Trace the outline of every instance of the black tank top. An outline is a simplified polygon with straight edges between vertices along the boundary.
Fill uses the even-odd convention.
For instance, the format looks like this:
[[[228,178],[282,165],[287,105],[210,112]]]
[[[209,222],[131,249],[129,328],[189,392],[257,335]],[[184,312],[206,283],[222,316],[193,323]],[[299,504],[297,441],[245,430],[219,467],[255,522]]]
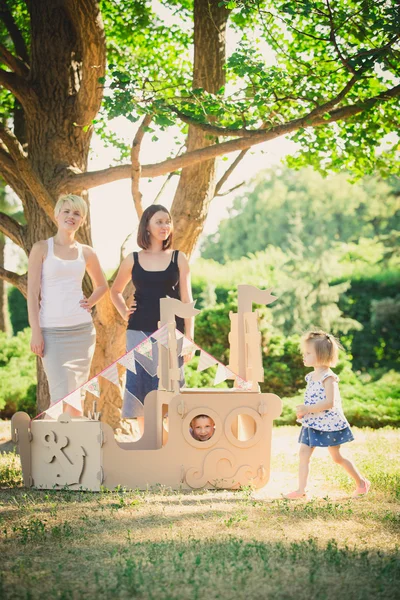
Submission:
[[[158,328],[158,323],[160,319],[160,299],[168,296],[172,298],[180,299],[179,282],[178,251],[173,251],[170,263],[164,271],[148,271],[142,268],[139,262],[137,252],[133,253],[132,281],[135,288],[136,311],[130,316],[127,329],[148,332],[155,332]],[[184,334],[184,319],[176,317],[177,328]]]

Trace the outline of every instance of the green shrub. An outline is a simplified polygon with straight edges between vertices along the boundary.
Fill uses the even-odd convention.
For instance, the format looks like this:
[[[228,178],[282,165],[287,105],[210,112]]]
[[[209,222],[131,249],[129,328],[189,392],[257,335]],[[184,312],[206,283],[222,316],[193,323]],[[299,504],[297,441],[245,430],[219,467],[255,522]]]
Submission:
[[[0,332],[0,409],[2,417],[8,417],[18,410],[23,410],[29,413],[31,416],[35,414],[36,402],[36,361],[35,356],[30,350],[30,329],[26,329],[10,339],[5,333]]]
[[[23,330],[29,326],[28,317],[27,306],[27,302],[25,298],[18,289],[14,287],[10,287],[8,294],[8,304],[9,308],[10,318],[14,335]]]

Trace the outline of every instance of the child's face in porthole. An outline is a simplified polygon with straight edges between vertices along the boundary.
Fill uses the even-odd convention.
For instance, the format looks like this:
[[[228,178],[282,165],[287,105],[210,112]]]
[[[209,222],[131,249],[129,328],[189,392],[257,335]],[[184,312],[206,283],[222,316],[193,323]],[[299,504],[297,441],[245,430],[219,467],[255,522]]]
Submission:
[[[214,433],[214,424],[213,420],[209,417],[196,417],[192,423],[193,437],[199,441],[206,441],[210,439]]]

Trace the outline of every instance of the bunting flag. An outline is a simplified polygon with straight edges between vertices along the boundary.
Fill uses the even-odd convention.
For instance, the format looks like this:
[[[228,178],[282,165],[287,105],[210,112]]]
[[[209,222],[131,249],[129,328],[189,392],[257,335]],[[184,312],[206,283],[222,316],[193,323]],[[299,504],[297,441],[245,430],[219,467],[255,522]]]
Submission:
[[[153,345],[150,338],[147,338],[137,346],[133,349],[137,352],[142,355],[145,356],[151,360],[152,358],[152,345]]]
[[[100,397],[100,388],[99,384],[98,379],[97,377],[94,377],[85,384],[81,388],[87,391],[98,397]]]
[[[134,354],[134,350],[131,350],[119,359],[118,360],[117,362],[134,373],[136,374],[136,366]]]
[[[247,381],[242,378],[238,376],[237,375],[235,382],[235,387],[243,391],[251,391],[252,387],[252,383],[251,381]]]
[[[117,366],[114,362],[112,365],[103,371],[100,375],[118,387],[120,386],[118,371]]]
[[[177,329],[176,328],[175,332],[177,340],[179,340],[184,337],[184,334]]]
[[[201,350],[200,355],[197,371],[202,371],[218,363],[218,361],[213,357],[209,354],[207,353],[203,350]]]
[[[218,385],[219,384],[227,379],[228,371],[228,370],[222,363],[218,363],[218,366],[216,374],[214,381],[214,385]]]
[[[192,353],[195,352],[198,347],[194,342],[185,337],[184,336],[182,343],[182,348],[180,352],[180,356],[184,356]]]
[[[167,345],[168,341],[168,327],[166,324],[157,331],[151,335],[152,338],[158,341],[163,345]]]
[[[56,420],[57,419],[59,415],[63,413],[63,403],[62,401],[58,401],[53,405],[48,408],[44,413],[48,416]]]
[[[68,395],[64,398],[63,399],[64,403],[65,403],[73,407],[82,412],[82,402],[81,391],[79,387],[78,389]]]

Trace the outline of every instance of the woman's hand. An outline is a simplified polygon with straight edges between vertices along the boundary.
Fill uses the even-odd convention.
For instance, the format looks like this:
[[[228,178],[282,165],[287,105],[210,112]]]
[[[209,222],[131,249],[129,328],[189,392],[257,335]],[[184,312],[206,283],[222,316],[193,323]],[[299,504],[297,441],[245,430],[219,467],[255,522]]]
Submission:
[[[308,408],[306,405],[302,404],[296,406],[296,415],[298,419],[304,417],[308,412]]]
[[[32,331],[31,341],[30,346],[32,352],[38,356],[43,357],[44,353],[44,340],[41,332],[40,330],[36,332]]]
[[[83,298],[79,303],[81,307],[82,308],[86,310],[90,313],[91,313],[93,307],[88,300],[84,295]]]
[[[126,305],[125,308],[125,310],[121,315],[124,320],[127,321],[129,320],[130,315],[134,313],[136,309],[137,305],[135,300],[133,300],[131,305],[129,309]]]

